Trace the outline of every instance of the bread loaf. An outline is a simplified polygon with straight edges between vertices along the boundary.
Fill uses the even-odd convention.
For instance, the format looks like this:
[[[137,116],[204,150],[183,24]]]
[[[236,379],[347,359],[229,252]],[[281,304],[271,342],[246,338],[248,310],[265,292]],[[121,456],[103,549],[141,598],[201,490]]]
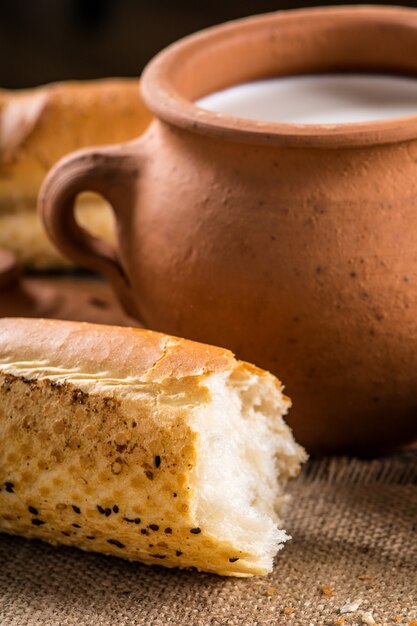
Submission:
[[[37,197],[40,186],[47,172],[62,156],[79,148],[95,145],[116,143],[130,140],[140,135],[150,122],[151,116],[140,99],[138,81],[133,79],[108,79],[95,81],[58,83],[33,89],[12,91],[0,90],[0,247],[14,252],[27,265],[41,269],[68,265],[70,261],[64,260],[48,240],[36,212]],[[109,240],[113,232],[113,219],[110,209],[103,199],[94,194],[85,194],[79,199],[78,216],[81,223],[94,233]]]
[[[280,515],[285,498],[283,490],[288,479],[296,475],[305,456],[282,419],[291,404],[273,375],[238,360],[226,350],[144,330],[49,320],[1,319],[0,324],[0,531],[42,539],[53,544],[64,544],[167,567],[190,567],[229,576],[261,575],[271,571],[274,555],[289,537],[280,527]]]

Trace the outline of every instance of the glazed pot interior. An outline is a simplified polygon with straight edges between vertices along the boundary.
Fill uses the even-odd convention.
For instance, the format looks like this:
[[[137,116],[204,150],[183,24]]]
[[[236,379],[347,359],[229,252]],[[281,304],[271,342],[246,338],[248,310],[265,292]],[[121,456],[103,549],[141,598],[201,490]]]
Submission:
[[[294,75],[347,72],[417,76],[417,10],[398,7],[350,7],[322,8],[273,13],[240,20],[206,30],[184,39],[161,52],[146,68],[142,82],[142,91],[146,102],[157,117],[183,127],[193,120],[193,127],[206,128],[219,126],[231,128],[236,117],[223,116],[220,123],[212,112],[202,111],[193,105],[194,101],[211,93],[234,85],[265,78]],[[361,131],[387,129],[393,131],[393,122],[380,121],[355,124]],[[408,134],[417,136],[417,116],[396,120],[397,126],[404,126],[404,119],[408,121]],[[269,123],[271,134],[288,134],[291,124]],[[266,131],[268,123],[250,122],[246,121],[246,132]],[[316,135],[319,130],[312,125],[310,130],[303,129],[304,134]],[[340,134],[341,129],[336,130],[329,127],[326,134]],[[403,127],[401,133],[407,135],[407,129]],[[326,133],[322,124],[319,131]],[[414,120],[411,129],[409,120]]]

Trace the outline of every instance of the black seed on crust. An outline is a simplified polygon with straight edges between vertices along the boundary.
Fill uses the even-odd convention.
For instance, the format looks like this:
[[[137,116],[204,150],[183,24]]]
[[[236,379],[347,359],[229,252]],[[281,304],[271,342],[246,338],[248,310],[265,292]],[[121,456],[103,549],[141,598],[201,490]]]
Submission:
[[[165,559],[166,557],[166,555],[156,554],[151,554],[149,555],[153,557],[154,558],[161,559]]]
[[[14,484],[11,482],[5,482],[5,486],[6,492],[10,493],[14,493]]]
[[[36,526],[40,526],[46,523],[47,522],[40,520],[42,519],[37,518],[33,518],[31,521],[32,525]]]
[[[164,529],[164,532],[167,534],[172,534],[172,528],[168,527]]]
[[[78,524],[74,523],[71,525],[75,528],[80,528],[82,527]]]
[[[119,507],[116,505],[114,505],[113,508],[113,512],[117,514],[118,512],[119,514]]]
[[[239,558],[237,557],[231,557],[230,559],[229,557],[229,562],[232,563],[233,563],[239,560]]]
[[[153,472],[149,470],[145,471],[145,473],[146,477],[150,480],[153,480],[154,476]]]
[[[77,514],[81,514],[81,511],[79,507],[75,505],[72,505],[72,507],[73,511]]]
[[[200,534],[201,532],[201,528],[197,527],[190,529],[190,533],[195,534]]]
[[[97,509],[99,512],[99,513],[104,515],[107,517],[109,517],[110,516],[112,511],[110,507],[105,508],[100,505],[97,505]]]
[[[145,529],[141,529],[141,534],[145,535],[149,535],[149,531]]]
[[[152,530],[154,531],[158,531],[159,530],[159,526],[155,524],[150,524],[148,527]]]
[[[161,458],[158,454],[154,459],[156,469],[157,468],[159,468],[161,463]]]
[[[94,540],[96,538],[93,536],[86,536],[86,539],[90,540]]]
[[[70,535],[70,533],[65,531],[61,531],[61,535],[62,534],[69,537]]]
[[[138,518],[130,518],[124,517],[123,520],[129,523],[133,523],[137,525],[141,523],[141,518],[137,517]]]
[[[177,497],[177,493],[175,491],[173,494],[174,499],[175,498]]]
[[[38,510],[34,507],[32,506],[28,506],[28,511],[32,514],[37,516],[39,514]]]
[[[108,539],[107,542],[112,545],[114,545],[119,548],[125,548],[125,544],[115,539]]]
[[[184,553],[179,550],[176,550],[176,556],[178,557],[182,555]]]

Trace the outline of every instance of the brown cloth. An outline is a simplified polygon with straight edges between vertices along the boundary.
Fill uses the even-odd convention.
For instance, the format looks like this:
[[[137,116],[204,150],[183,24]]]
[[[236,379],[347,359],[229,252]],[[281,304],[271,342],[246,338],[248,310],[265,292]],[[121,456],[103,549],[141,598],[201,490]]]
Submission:
[[[294,538],[277,557],[274,571],[268,578],[230,579],[200,573],[151,567],[68,548],[54,548],[42,543],[4,535],[0,535],[0,626],[264,626],[314,626],[336,624],[372,624],[372,615],[377,625],[392,624],[408,625],[417,618],[417,450],[399,456],[371,461],[341,458],[309,461],[300,478],[291,484],[293,499],[287,512],[285,526]],[[340,609],[353,609],[360,602],[357,610],[342,614]]]

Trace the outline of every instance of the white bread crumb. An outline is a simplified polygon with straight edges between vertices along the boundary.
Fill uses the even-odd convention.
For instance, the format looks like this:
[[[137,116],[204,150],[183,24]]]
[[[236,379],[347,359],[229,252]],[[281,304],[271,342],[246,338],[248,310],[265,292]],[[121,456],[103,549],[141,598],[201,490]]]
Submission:
[[[370,611],[362,612],[361,616],[361,620],[362,624],[365,624],[369,626],[374,626],[376,623],[373,617],[373,612],[371,609]]]
[[[358,600],[351,602],[349,602],[344,605],[339,609],[340,613],[344,614],[347,613],[351,613],[357,611],[361,604],[362,604],[362,600],[358,598]]]

